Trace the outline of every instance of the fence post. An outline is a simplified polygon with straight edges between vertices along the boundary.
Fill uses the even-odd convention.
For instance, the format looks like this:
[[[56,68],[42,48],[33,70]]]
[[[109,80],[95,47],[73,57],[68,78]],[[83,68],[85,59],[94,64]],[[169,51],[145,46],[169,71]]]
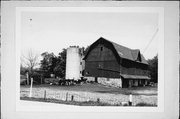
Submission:
[[[27,85],[29,85],[29,75],[27,71],[26,75],[27,81]]]
[[[32,97],[32,88],[33,82],[33,78],[31,78],[31,79],[30,92],[29,97]]]
[[[129,106],[132,106],[132,94],[130,94],[129,97]]]
[[[97,98],[97,102],[99,103],[100,102],[100,98]]]
[[[44,100],[46,100],[46,90],[44,90]]]
[[[66,101],[68,101],[68,91],[66,94]]]
[[[72,102],[74,100],[74,96],[72,94],[71,99]]]

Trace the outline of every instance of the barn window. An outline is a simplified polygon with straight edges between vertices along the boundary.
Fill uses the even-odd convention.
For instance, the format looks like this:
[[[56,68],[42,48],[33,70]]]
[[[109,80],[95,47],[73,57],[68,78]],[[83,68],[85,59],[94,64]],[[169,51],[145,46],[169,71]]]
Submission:
[[[103,51],[103,47],[100,47],[100,51]]]
[[[141,56],[139,52],[138,56],[137,61],[141,62]]]
[[[80,62],[80,65],[82,65],[82,62]]]

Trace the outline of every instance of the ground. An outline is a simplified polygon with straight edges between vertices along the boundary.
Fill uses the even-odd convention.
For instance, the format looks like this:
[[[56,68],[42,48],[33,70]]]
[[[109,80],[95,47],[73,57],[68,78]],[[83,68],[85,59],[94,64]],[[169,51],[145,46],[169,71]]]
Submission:
[[[43,98],[47,98],[49,101],[47,102],[53,102],[49,100],[54,100],[54,102],[57,102],[58,100],[62,100],[58,103],[63,103],[63,101],[67,104],[66,102],[72,100],[79,103],[76,105],[80,105],[79,102],[100,102],[104,104],[111,105],[119,105],[123,103],[124,102],[128,102],[129,100],[129,94],[132,94],[133,98],[133,102],[132,100],[133,105],[136,105],[141,103],[145,103],[149,105],[156,106],[157,106],[157,87],[143,87],[123,88],[117,88],[109,87],[98,84],[94,83],[96,84],[86,84],[70,86],[64,86],[44,85],[39,85],[33,86],[32,96],[31,100],[33,100],[37,101],[37,97],[38,98],[42,101]],[[21,86],[21,99],[23,99],[28,100],[29,88],[29,86]]]

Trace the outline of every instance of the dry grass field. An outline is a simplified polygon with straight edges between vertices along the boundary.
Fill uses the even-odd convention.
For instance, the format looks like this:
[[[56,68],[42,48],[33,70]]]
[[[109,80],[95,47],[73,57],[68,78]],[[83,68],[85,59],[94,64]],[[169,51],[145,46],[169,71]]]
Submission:
[[[143,87],[123,88],[117,88],[109,87],[98,84],[81,84],[83,85],[65,86],[45,85],[34,85],[33,88],[32,94],[32,98],[28,98],[29,92],[29,86],[21,86],[21,99],[39,101],[43,101],[42,99],[46,98],[46,102],[53,102],[58,103],[56,102],[67,104],[67,101],[79,102],[75,104],[77,105],[81,105],[80,102],[91,102],[91,103],[93,105],[97,105],[93,103],[92,102],[100,102],[104,105],[114,105],[118,106],[122,104],[124,102],[128,102],[129,100],[129,94],[132,94],[133,98],[132,104],[135,105],[141,104],[145,104],[151,106],[157,106],[157,87]]]

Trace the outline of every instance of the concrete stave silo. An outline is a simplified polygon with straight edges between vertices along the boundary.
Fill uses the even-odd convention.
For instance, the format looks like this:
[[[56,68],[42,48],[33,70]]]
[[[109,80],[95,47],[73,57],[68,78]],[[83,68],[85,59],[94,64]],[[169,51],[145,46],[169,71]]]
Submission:
[[[82,75],[82,69],[83,71],[82,66],[82,54],[81,49],[77,46],[69,46],[71,47],[67,48],[66,64],[66,74],[65,76],[66,80],[77,80],[81,79]]]

